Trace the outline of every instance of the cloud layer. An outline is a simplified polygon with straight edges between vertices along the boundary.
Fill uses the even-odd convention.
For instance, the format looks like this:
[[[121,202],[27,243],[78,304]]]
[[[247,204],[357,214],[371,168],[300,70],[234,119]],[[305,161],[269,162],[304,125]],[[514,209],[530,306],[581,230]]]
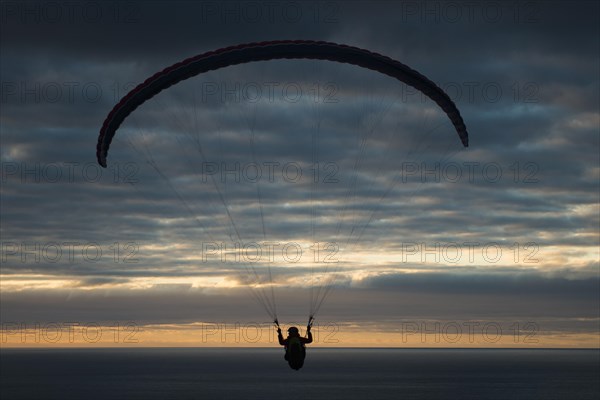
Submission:
[[[367,324],[390,320],[384,329],[392,329],[399,318],[449,319],[538,318],[550,329],[592,333],[598,324],[599,128],[599,43],[598,4],[591,2],[506,4],[502,3],[375,2],[251,3],[239,2],[90,4],[86,9],[63,3],[2,3],[1,47],[2,267],[2,321],[99,321],[136,319],[140,324],[183,323],[212,320],[268,319],[243,286],[249,281],[274,282],[280,308],[301,319],[310,285],[336,284],[321,311],[328,319]],[[287,60],[230,67],[188,80],[156,96],[128,118],[117,134],[106,171],[95,164],[95,143],[102,121],[119,98],[153,73],[186,57],[237,43],[290,38],[324,40],[358,46],[396,58],[425,74],[447,91],[460,109],[471,135],[471,147],[464,151],[446,116],[429,100],[402,84],[360,68],[332,63]],[[591,324],[572,324],[585,318]]]

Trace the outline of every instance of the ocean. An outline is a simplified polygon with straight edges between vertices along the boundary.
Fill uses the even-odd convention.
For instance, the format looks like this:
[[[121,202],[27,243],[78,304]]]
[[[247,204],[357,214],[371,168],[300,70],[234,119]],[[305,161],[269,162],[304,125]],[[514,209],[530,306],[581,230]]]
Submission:
[[[600,350],[446,349],[335,349],[309,348],[304,367],[299,371],[291,370],[283,358],[282,349],[130,348],[124,349],[1,349],[0,354],[0,396],[3,400],[18,399],[239,399],[247,400],[258,399],[328,399],[394,399],[595,399],[600,399]]]

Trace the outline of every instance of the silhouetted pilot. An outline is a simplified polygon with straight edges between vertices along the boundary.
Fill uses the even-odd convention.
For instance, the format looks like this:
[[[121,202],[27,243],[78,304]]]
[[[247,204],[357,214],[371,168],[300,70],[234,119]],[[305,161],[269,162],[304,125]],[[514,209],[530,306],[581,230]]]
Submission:
[[[288,330],[288,336],[285,340],[282,335],[280,327],[277,328],[279,344],[285,347],[286,352],[284,357],[292,369],[299,370],[303,365],[306,354],[305,344],[309,344],[313,341],[310,324],[307,328],[307,337],[305,338],[300,336],[299,333],[298,328],[294,327],[290,327]]]

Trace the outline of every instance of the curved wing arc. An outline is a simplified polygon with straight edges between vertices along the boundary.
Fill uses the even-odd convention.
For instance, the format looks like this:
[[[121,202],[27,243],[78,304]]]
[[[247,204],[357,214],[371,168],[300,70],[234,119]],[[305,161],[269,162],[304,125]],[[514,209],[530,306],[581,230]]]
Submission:
[[[447,115],[456,130],[463,145],[468,147],[468,132],[459,111],[454,103],[443,90],[428,78],[404,64],[385,56],[355,47],[327,42],[302,40],[284,40],[244,44],[220,49],[195,56],[166,68],[147,79],[132,90],[115,105],[103,123],[98,139],[97,148],[97,160],[101,166],[106,167],[108,150],[118,128],[129,115],[144,102],[173,85],[202,73],[238,64],[279,59],[318,59],[351,64],[379,72],[401,81],[422,92],[435,102]]]

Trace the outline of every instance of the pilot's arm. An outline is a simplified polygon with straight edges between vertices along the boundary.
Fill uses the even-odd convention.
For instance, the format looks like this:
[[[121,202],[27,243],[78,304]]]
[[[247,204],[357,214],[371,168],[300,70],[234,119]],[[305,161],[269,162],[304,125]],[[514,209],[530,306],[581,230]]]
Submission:
[[[307,338],[301,338],[301,342],[305,344],[309,344],[313,342],[313,339],[310,326],[308,326],[307,329]]]
[[[278,340],[280,345],[284,346],[288,343],[284,339],[282,335],[281,329],[279,328],[277,329],[278,335]]]

